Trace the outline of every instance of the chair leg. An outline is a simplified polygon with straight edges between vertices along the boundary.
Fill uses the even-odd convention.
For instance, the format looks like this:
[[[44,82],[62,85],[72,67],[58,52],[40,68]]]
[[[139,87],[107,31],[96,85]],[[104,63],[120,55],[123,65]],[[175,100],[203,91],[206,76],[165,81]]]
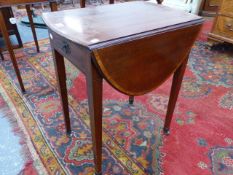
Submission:
[[[16,31],[15,35],[17,39],[19,47],[23,47],[23,45],[22,40],[18,31],[18,29],[14,30]]]
[[[1,51],[0,52],[0,56],[3,61],[4,61],[4,57]]]
[[[171,134],[170,133],[170,126],[172,118],[176,103],[179,93],[179,91],[181,87],[182,82],[184,73],[185,73],[186,66],[188,59],[188,55],[187,57],[177,70],[175,72],[173,76],[172,86],[171,89],[169,101],[168,106],[165,122],[164,127],[164,133],[167,135]]]
[[[23,47],[23,43],[20,35],[16,24],[14,26],[15,35],[17,39],[19,47]]]
[[[25,90],[21,76],[20,71],[18,67],[17,61],[14,53],[13,48],[11,44],[11,41],[10,41],[8,32],[5,22],[4,16],[2,11],[0,7],[0,28],[5,42],[10,55],[10,57],[12,61],[15,72],[22,92],[25,92]]]
[[[26,9],[27,13],[31,28],[34,40],[36,45],[37,51],[38,52],[40,52],[39,47],[39,45],[36,33],[35,26],[33,22],[32,9],[31,11],[30,5],[26,5]]]
[[[129,96],[129,104],[131,104],[131,106],[134,102],[134,96]]]
[[[17,26],[17,24],[12,24],[13,30],[15,31],[15,35],[17,39],[19,47],[23,47],[22,39],[21,39]],[[10,12],[12,17],[14,17],[14,15],[12,10],[10,7]]]

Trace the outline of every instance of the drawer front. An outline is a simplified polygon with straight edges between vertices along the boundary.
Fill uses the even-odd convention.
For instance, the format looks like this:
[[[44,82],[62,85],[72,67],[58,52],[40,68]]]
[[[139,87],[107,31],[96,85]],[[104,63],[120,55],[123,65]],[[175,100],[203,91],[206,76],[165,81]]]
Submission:
[[[219,0],[210,0],[209,2],[209,6],[219,6],[221,1]]]
[[[233,0],[223,0],[220,11],[220,13],[227,15],[231,15],[229,16],[233,17]]]
[[[229,38],[229,39],[233,39],[233,18],[222,16],[218,16],[216,24],[214,28],[213,33],[217,34],[221,36]]]

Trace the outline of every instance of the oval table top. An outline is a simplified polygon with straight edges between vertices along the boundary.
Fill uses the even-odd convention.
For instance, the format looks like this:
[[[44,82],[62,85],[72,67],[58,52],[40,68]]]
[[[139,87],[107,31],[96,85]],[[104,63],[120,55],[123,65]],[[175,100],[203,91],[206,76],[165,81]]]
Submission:
[[[114,42],[128,40],[128,37],[133,38],[133,36],[138,37],[142,37],[148,34],[181,28],[202,22],[202,18],[198,16],[164,6],[149,2],[144,2],[140,1],[138,2],[132,2],[120,3],[112,5],[104,5],[90,8],[66,10],[63,11],[43,13],[43,18],[47,26],[52,30],[62,36],[74,42],[84,46],[94,47],[101,43],[101,47],[103,43],[109,44],[110,40],[112,45]]]

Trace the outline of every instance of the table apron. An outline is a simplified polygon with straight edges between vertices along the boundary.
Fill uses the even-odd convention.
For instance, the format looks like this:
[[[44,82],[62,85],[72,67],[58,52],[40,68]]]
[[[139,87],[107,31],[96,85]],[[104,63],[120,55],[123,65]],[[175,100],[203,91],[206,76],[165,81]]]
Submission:
[[[53,48],[57,51],[63,56],[67,59],[73,64],[82,72],[85,74],[87,74],[90,66],[91,60],[91,51],[84,47],[80,45],[76,44],[69,40],[59,35],[51,30],[49,30],[49,34],[51,46]]]

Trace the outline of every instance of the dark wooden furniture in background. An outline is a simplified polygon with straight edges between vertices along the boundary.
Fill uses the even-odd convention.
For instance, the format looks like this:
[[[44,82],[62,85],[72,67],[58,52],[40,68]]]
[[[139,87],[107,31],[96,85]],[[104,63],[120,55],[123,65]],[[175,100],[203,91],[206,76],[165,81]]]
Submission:
[[[17,5],[26,4],[27,6],[27,10],[30,10],[30,6],[28,6],[29,4],[45,2],[50,2],[51,9],[52,11],[56,11],[57,9],[57,4],[56,0],[6,0],[0,0],[0,30],[2,33],[4,40],[6,44],[7,49],[9,52],[14,68],[22,92],[25,92],[25,90],[21,76],[17,63],[16,59],[14,54],[13,47],[10,40],[8,31],[5,17],[2,9],[6,7],[10,7],[13,5]],[[35,30],[34,28],[33,34],[35,40]],[[30,16],[30,12],[28,11],[29,12],[29,16]],[[38,51],[38,47],[37,45],[37,49]],[[33,26],[32,27],[33,29]]]
[[[227,42],[233,44],[233,0],[222,0],[219,10],[216,17],[215,18],[213,26],[211,31],[208,35],[208,39],[211,40],[213,40],[219,42]]]
[[[81,8],[85,8],[85,1],[87,0],[80,0],[80,6]],[[164,0],[156,0],[158,4],[161,4],[163,1]],[[114,4],[114,0],[109,0],[109,4]]]
[[[37,52],[41,51],[39,49],[39,45],[36,33],[35,26],[33,20],[33,11],[32,13],[31,7],[28,3],[26,6],[26,9],[27,13],[31,28],[35,44],[36,44]]]
[[[10,18],[14,17],[12,9],[10,7],[6,7],[1,9],[5,20],[5,22],[8,32],[9,35],[15,35],[18,42],[18,45],[14,47],[17,48],[19,48],[23,46],[21,38],[19,34],[19,32],[16,24],[11,24],[9,20]],[[4,48],[0,48],[0,57],[1,55],[3,61],[4,58],[2,54],[2,50],[3,52]],[[2,37],[2,34],[0,29],[0,37]]]
[[[85,8],[85,4],[87,4],[85,2],[87,1],[85,0],[80,0],[80,6],[81,8]],[[109,0],[109,4],[114,4],[114,0]]]
[[[153,90],[164,82],[169,77],[174,73],[173,80],[164,129],[168,134],[172,117],[189,54],[192,46],[200,30],[203,19],[200,17],[180,11],[175,10],[149,2],[127,2],[113,5],[106,5],[93,8],[79,9],[49,13],[44,13],[43,18],[49,29],[50,41],[54,56],[56,72],[66,126],[67,132],[71,132],[66,84],[66,78],[64,61],[64,57],[71,61],[78,69],[85,74],[87,81],[88,98],[93,146],[95,169],[96,174],[101,174],[102,154],[102,93],[103,89],[102,84],[103,78],[117,90],[127,95],[131,96],[142,95]],[[72,21],[78,21],[75,27]]]
[[[218,10],[218,8],[222,0],[203,0],[201,7],[201,15],[206,16],[215,16]]]

